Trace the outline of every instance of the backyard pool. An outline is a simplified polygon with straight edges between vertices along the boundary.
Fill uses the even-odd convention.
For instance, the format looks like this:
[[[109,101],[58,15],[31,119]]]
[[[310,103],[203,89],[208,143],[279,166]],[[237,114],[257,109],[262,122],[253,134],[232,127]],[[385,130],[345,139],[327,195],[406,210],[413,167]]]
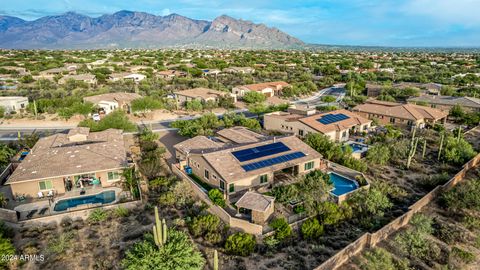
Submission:
[[[358,189],[358,185],[356,182],[336,173],[331,172],[333,173],[329,173],[330,179],[334,185],[334,189],[330,192],[336,196],[339,196],[345,194],[354,190]]]
[[[100,203],[102,204],[106,204],[114,202],[116,197],[115,195],[115,191],[109,190],[110,191],[105,191],[98,194],[85,196],[66,199],[60,200],[56,203],[54,207],[54,211],[64,211],[70,208],[76,207],[80,205],[89,204],[96,204]]]
[[[357,152],[365,152],[367,148],[368,147],[364,144],[362,144],[353,142],[347,145],[351,147],[351,148],[354,153]]]

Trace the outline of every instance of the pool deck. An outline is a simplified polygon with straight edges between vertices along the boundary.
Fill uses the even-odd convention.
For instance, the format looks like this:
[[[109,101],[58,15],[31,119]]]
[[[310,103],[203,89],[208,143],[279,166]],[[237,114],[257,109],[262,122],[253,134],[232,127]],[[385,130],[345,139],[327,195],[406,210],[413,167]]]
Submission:
[[[59,196],[55,197],[53,203],[47,199],[39,199],[32,202],[26,203],[21,203],[13,209],[20,212],[20,220],[27,219],[27,216],[30,211],[37,210],[37,213],[32,217],[39,217],[38,212],[45,208],[49,208],[44,215],[50,215],[54,214],[61,213],[78,210],[83,207],[78,207],[78,209],[74,209],[58,212],[53,210],[54,207],[57,201],[67,199],[92,195],[98,194],[102,192],[111,190],[115,191],[116,198],[114,202],[109,204],[114,204],[118,202],[122,189],[117,187],[110,187],[106,188],[100,187],[93,187],[85,189],[85,194],[80,195],[80,189],[73,190]],[[83,208],[89,208],[88,206]]]

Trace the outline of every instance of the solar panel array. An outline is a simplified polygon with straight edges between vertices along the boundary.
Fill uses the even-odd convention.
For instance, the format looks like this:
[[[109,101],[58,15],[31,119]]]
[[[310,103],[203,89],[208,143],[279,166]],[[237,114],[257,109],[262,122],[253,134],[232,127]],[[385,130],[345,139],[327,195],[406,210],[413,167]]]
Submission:
[[[242,167],[246,172],[259,169],[277,164],[307,156],[302,152],[294,152],[289,154],[288,154],[269,159],[251,163],[249,164],[242,165]]]
[[[350,118],[350,117],[344,114],[340,113],[341,114],[329,114],[325,115],[318,119],[316,120],[319,122],[325,125],[331,124],[340,121],[345,120]]]
[[[291,149],[285,145],[285,144],[281,142],[276,142],[278,143],[274,143],[266,145],[246,149],[233,152],[232,153],[236,158],[238,161],[242,162],[254,159],[272,155],[288,151]]]

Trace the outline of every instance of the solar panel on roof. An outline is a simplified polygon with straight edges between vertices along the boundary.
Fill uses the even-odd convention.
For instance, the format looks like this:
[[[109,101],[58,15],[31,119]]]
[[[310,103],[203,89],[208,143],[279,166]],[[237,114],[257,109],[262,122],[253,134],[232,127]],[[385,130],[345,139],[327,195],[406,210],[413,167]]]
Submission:
[[[235,158],[241,162],[272,155],[288,151],[291,149],[285,145],[285,144],[281,142],[276,142],[278,143],[274,143],[266,145],[246,149],[233,152],[232,153],[235,157]]]
[[[329,114],[325,115],[318,119],[316,120],[319,122],[325,125],[331,124],[337,122],[345,120],[350,118],[350,117],[344,114],[340,113],[341,114]]]
[[[288,154],[269,159],[251,163],[244,165],[242,165],[242,167],[246,172],[259,169],[262,168],[271,166],[277,164],[307,156],[302,152],[295,152]]]

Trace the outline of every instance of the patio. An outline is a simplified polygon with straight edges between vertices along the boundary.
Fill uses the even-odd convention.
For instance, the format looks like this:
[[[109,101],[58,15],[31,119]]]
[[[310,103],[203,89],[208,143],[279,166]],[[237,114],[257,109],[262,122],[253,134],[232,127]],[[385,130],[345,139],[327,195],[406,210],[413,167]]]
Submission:
[[[83,197],[91,195],[98,194],[104,191],[112,190],[115,191],[116,197],[115,204],[119,201],[122,196],[123,190],[117,187],[103,188],[99,186],[91,186],[93,187],[84,188],[84,192],[79,189],[75,189],[66,193],[61,195],[48,198],[47,197],[39,199],[38,198],[34,199],[30,198],[25,200],[21,202],[15,201],[10,205],[13,207],[9,208],[17,211],[17,215],[19,220],[23,220],[40,217],[58,214],[60,212],[55,212],[53,208],[58,201],[82,196]],[[84,204],[68,210],[67,211],[72,211],[95,207],[98,204]]]

